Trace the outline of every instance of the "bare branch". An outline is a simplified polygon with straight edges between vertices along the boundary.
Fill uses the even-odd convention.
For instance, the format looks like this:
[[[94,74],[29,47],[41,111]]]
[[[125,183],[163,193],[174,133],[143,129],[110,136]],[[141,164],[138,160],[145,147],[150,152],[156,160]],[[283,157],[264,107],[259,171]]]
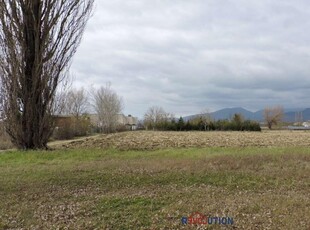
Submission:
[[[66,95],[64,95],[65,100],[65,104],[64,113],[70,115],[72,115],[78,120],[80,117],[88,112],[89,104],[87,93],[85,89],[83,88],[79,88],[81,89],[73,89],[66,93]]]
[[[204,127],[204,129],[206,132],[208,128],[209,131],[210,127],[209,126],[212,121],[212,117],[210,113],[209,109],[204,109],[201,113],[200,118],[202,123]]]
[[[272,129],[272,126],[275,125],[280,124],[278,123],[282,121],[284,115],[284,111],[282,106],[277,106],[273,107],[267,107],[265,108],[263,113],[265,121],[266,122],[269,129]]]
[[[118,124],[117,115],[122,112],[123,107],[123,103],[121,97],[118,96],[116,92],[112,90],[109,84],[108,84],[104,87],[102,87],[97,90],[93,90],[93,92],[94,108],[98,115],[99,123],[99,125],[103,132],[108,133],[115,132],[116,130],[117,122]]]
[[[164,123],[170,121],[168,120],[172,120],[174,116],[173,115],[166,112],[162,107],[156,106],[151,106],[147,111],[144,116],[144,125],[145,125],[147,129],[152,129],[154,130],[159,128],[160,125]]]

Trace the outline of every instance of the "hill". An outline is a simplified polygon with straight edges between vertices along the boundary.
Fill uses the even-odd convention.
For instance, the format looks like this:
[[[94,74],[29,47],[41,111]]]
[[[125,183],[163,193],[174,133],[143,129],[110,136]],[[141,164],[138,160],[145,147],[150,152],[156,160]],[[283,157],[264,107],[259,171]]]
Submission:
[[[263,114],[263,110],[255,111],[257,112],[252,112],[248,110],[241,107],[236,107],[232,108],[226,108],[213,112],[210,113],[213,119],[217,120],[230,119],[231,119],[234,114],[240,114],[246,119],[252,120],[259,121],[259,122],[264,120]],[[295,122],[296,120],[296,114],[298,113],[302,114],[302,121],[306,121],[310,120],[310,108],[302,108],[304,109],[298,108],[299,109],[294,108],[296,109],[284,109],[284,121],[289,122]],[[187,116],[183,118],[186,121],[191,119],[200,115],[201,114],[194,114],[196,115]]]

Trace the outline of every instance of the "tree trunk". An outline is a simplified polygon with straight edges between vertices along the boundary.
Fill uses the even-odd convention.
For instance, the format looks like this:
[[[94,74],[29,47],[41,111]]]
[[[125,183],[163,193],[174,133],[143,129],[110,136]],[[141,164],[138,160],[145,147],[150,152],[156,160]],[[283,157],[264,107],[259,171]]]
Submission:
[[[43,53],[41,52],[42,48],[41,35],[41,11],[40,0],[31,0],[30,6],[26,6],[23,8],[24,20],[24,24],[25,46],[28,48],[24,50],[24,58],[25,62],[24,73],[25,73],[23,81],[22,90],[23,94],[22,96],[23,110],[21,118],[23,139],[21,143],[19,143],[20,147],[26,149],[36,149],[47,148],[48,136],[42,132],[48,124],[45,124],[49,121],[46,118],[47,115],[44,109],[45,107],[42,93],[42,89],[44,89],[43,81],[41,80],[42,70],[42,58]]]

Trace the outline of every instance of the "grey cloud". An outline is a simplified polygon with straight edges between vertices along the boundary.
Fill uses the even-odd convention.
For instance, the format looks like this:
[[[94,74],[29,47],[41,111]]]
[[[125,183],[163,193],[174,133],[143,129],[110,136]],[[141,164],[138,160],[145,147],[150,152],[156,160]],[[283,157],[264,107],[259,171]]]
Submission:
[[[72,71],[76,76],[76,85],[103,85],[109,81],[114,89],[125,99],[125,113],[130,113],[142,117],[149,106],[158,105],[178,115],[185,115],[199,112],[207,107],[213,110],[225,107],[240,106],[255,110],[271,104],[281,104],[287,107],[309,107],[307,94],[310,89],[310,47],[309,43],[310,35],[307,31],[310,26],[310,7],[307,1],[297,0],[264,0],[260,1],[232,0],[199,0],[187,1],[183,0],[125,1],[118,0],[112,1],[98,0],[95,15],[90,21],[83,40],[72,65]]]

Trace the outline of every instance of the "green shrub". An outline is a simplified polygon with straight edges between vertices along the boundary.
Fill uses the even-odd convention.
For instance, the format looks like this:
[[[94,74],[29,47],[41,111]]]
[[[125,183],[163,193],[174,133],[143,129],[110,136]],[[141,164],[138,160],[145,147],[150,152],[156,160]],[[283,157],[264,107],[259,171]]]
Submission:
[[[53,134],[53,139],[60,140],[66,140],[71,139],[75,137],[79,137],[88,135],[91,131],[91,125],[90,120],[86,117],[83,116],[78,118],[72,117],[66,117],[62,119],[58,120]]]

